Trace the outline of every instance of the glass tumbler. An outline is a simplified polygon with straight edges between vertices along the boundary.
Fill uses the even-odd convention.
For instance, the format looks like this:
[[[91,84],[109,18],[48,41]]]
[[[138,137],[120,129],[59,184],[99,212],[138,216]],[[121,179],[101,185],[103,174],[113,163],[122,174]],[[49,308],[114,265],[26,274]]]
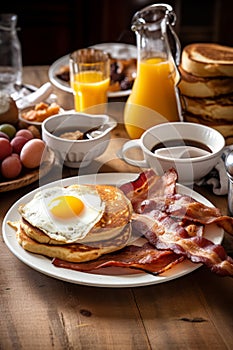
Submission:
[[[70,58],[70,78],[71,86],[73,90],[75,109],[78,112],[101,113],[105,113],[105,106],[108,100],[107,93],[110,81],[110,62],[109,55],[104,51],[91,48],[84,48],[71,53]]]

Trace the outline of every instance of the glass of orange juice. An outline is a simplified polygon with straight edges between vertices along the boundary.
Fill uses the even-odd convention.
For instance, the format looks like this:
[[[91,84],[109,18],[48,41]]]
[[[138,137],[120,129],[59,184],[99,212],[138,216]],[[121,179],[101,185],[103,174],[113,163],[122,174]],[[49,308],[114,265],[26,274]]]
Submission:
[[[73,91],[75,111],[80,112],[88,111],[89,112],[93,111],[97,113],[104,113],[106,104],[108,99],[107,94],[110,81],[110,61],[109,56],[106,52],[92,48],[86,48],[75,51],[70,54],[70,83]]]

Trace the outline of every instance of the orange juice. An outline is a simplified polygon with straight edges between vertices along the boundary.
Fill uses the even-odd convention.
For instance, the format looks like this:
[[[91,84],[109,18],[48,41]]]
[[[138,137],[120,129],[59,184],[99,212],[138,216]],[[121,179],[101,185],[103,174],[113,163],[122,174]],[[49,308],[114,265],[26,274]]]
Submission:
[[[107,91],[109,86],[110,78],[103,78],[103,73],[99,71],[84,71],[74,75],[74,79],[71,83],[74,93],[75,105],[75,111],[83,111],[88,108],[96,105],[103,104],[107,102]]]
[[[170,121],[179,121],[179,117],[175,92],[174,80],[172,74],[172,66],[168,61],[161,58],[151,58],[146,60],[142,60],[139,64],[137,75],[132,91],[132,92],[127,101],[124,113],[124,119],[127,132],[131,138],[139,138],[144,131],[150,127],[159,123]]]

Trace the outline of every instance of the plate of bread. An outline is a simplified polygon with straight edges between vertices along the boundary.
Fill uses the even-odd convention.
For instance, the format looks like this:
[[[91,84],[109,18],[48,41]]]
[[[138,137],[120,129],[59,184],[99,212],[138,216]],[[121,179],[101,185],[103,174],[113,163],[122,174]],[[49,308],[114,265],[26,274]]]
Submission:
[[[122,43],[103,43],[91,46],[91,47],[98,49],[103,50],[109,53],[110,57],[111,72],[110,75],[110,84],[108,92],[108,97],[112,98],[117,97],[128,96],[130,93],[136,76],[137,62],[137,50],[136,46]],[[50,67],[48,72],[50,81],[57,87],[66,92],[73,93],[69,83],[69,54],[60,58],[53,63]]]
[[[122,185],[138,179],[139,174],[127,173],[104,173],[98,174],[85,175],[68,178],[44,185],[20,198],[10,209],[3,220],[3,237],[7,246],[16,257],[30,267],[44,274],[67,282],[98,287],[133,287],[151,285],[165,282],[182,276],[191,272],[200,267],[200,263],[193,263],[187,259],[182,259],[175,262],[169,261],[168,268],[158,275],[139,270],[137,264],[133,274],[126,269],[127,273],[103,273],[110,267],[102,269],[100,273],[89,273],[84,270],[79,271],[54,263],[53,259],[67,263],[83,265],[94,262],[109,254],[116,254],[129,246],[133,238],[132,229],[129,225],[132,213],[131,201],[121,189]],[[190,196],[204,205],[214,207],[209,201],[199,194],[181,185],[176,185],[177,192],[186,196]],[[214,243],[220,243],[223,237],[223,229],[216,225],[207,225],[205,236],[210,238]],[[74,206],[75,214],[70,214],[70,208],[64,209],[64,195],[70,206]],[[133,256],[135,260],[135,250],[141,249],[140,237],[136,237],[138,247],[134,247]],[[133,253],[127,250],[126,263],[129,257]],[[119,266],[119,258],[116,266]],[[71,216],[76,215],[74,220]],[[165,254],[170,256],[171,252]]]

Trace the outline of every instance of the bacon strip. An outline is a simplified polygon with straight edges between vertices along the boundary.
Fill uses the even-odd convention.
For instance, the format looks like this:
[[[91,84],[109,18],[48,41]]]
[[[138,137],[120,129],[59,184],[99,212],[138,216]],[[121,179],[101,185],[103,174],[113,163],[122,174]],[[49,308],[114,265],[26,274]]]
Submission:
[[[176,170],[172,169],[161,176],[156,175],[152,168],[141,173],[137,179],[133,181],[122,185],[120,188],[130,200],[132,204],[134,211],[138,212],[138,207],[140,207],[142,201],[149,198],[166,197],[175,193],[176,182],[177,180],[177,175]]]
[[[184,219],[191,221],[200,223],[205,225],[208,224],[214,223],[218,224],[218,226],[222,227],[225,231],[232,235],[233,235],[233,218],[228,216],[222,216],[219,209],[215,208],[208,207],[201,203],[195,202],[189,204],[186,209],[186,213],[185,214]]]
[[[230,234],[233,235],[233,218],[228,216],[222,216],[220,210],[214,207],[209,207],[202,203],[196,201],[190,197],[185,195],[179,194],[173,194],[175,195],[170,195],[164,198],[153,198],[142,201],[141,204],[137,206],[137,213],[142,213],[142,214],[150,212],[152,210],[159,210],[166,213],[170,216],[174,217],[179,220],[185,222],[191,222],[200,224],[205,225],[215,223],[217,224]]]
[[[176,188],[177,174],[175,170],[171,169],[162,176],[157,176],[151,168],[139,175],[138,179],[122,185],[121,189],[131,201],[135,212],[140,213],[144,213],[154,209],[164,211],[169,215],[181,218],[181,219],[205,225],[211,223],[215,223],[217,224],[230,234],[233,235],[233,218],[228,216],[222,216],[220,210],[216,208],[209,207],[195,200],[189,196],[176,193]]]
[[[148,241],[158,249],[171,249],[174,253],[182,255],[188,258],[195,263],[204,263],[211,271],[223,276],[233,276],[233,259],[227,255],[223,247],[210,241],[203,237],[190,237],[187,231],[180,224],[164,213],[154,211],[147,214],[133,214],[133,227],[143,234],[148,240]]]
[[[175,170],[170,170],[162,176],[160,182],[156,177],[156,182],[146,180],[142,177],[130,184],[137,191],[127,191],[127,185],[121,187],[127,196],[129,195],[135,212],[133,216],[133,226],[136,230],[144,235],[148,240],[152,244],[158,249],[170,249],[177,254],[181,254],[194,262],[202,262],[214,272],[221,275],[233,276],[233,259],[227,255],[224,249],[221,245],[217,245],[203,237],[203,226],[211,223],[215,223],[222,227],[228,233],[233,234],[233,218],[226,216],[222,216],[220,210],[216,208],[211,208],[203,204],[196,201],[189,196],[182,195],[175,192],[175,187],[176,178],[174,175]],[[157,186],[159,183],[161,187],[161,192]],[[169,179],[168,186],[166,184],[166,179]],[[146,181],[146,186],[143,185],[142,181]],[[154,174],[149,172],[150,176]]]
[[[54,266],[61,267],[71,269],[83,272],[93,272],[98,269],[102,268],[113,267],[111,266],[117,267],[128,268],[140,270],[157,276],[171,268],[176,264],[184,260],[184,257],[167,250],[160,251],[156,250],[154,246],[147,243],[140,247],[132,245],[125,247],[121,251],[104,255],[97,259],[89,262],[81,263],[72,263],[55,258],[52,262]]]

